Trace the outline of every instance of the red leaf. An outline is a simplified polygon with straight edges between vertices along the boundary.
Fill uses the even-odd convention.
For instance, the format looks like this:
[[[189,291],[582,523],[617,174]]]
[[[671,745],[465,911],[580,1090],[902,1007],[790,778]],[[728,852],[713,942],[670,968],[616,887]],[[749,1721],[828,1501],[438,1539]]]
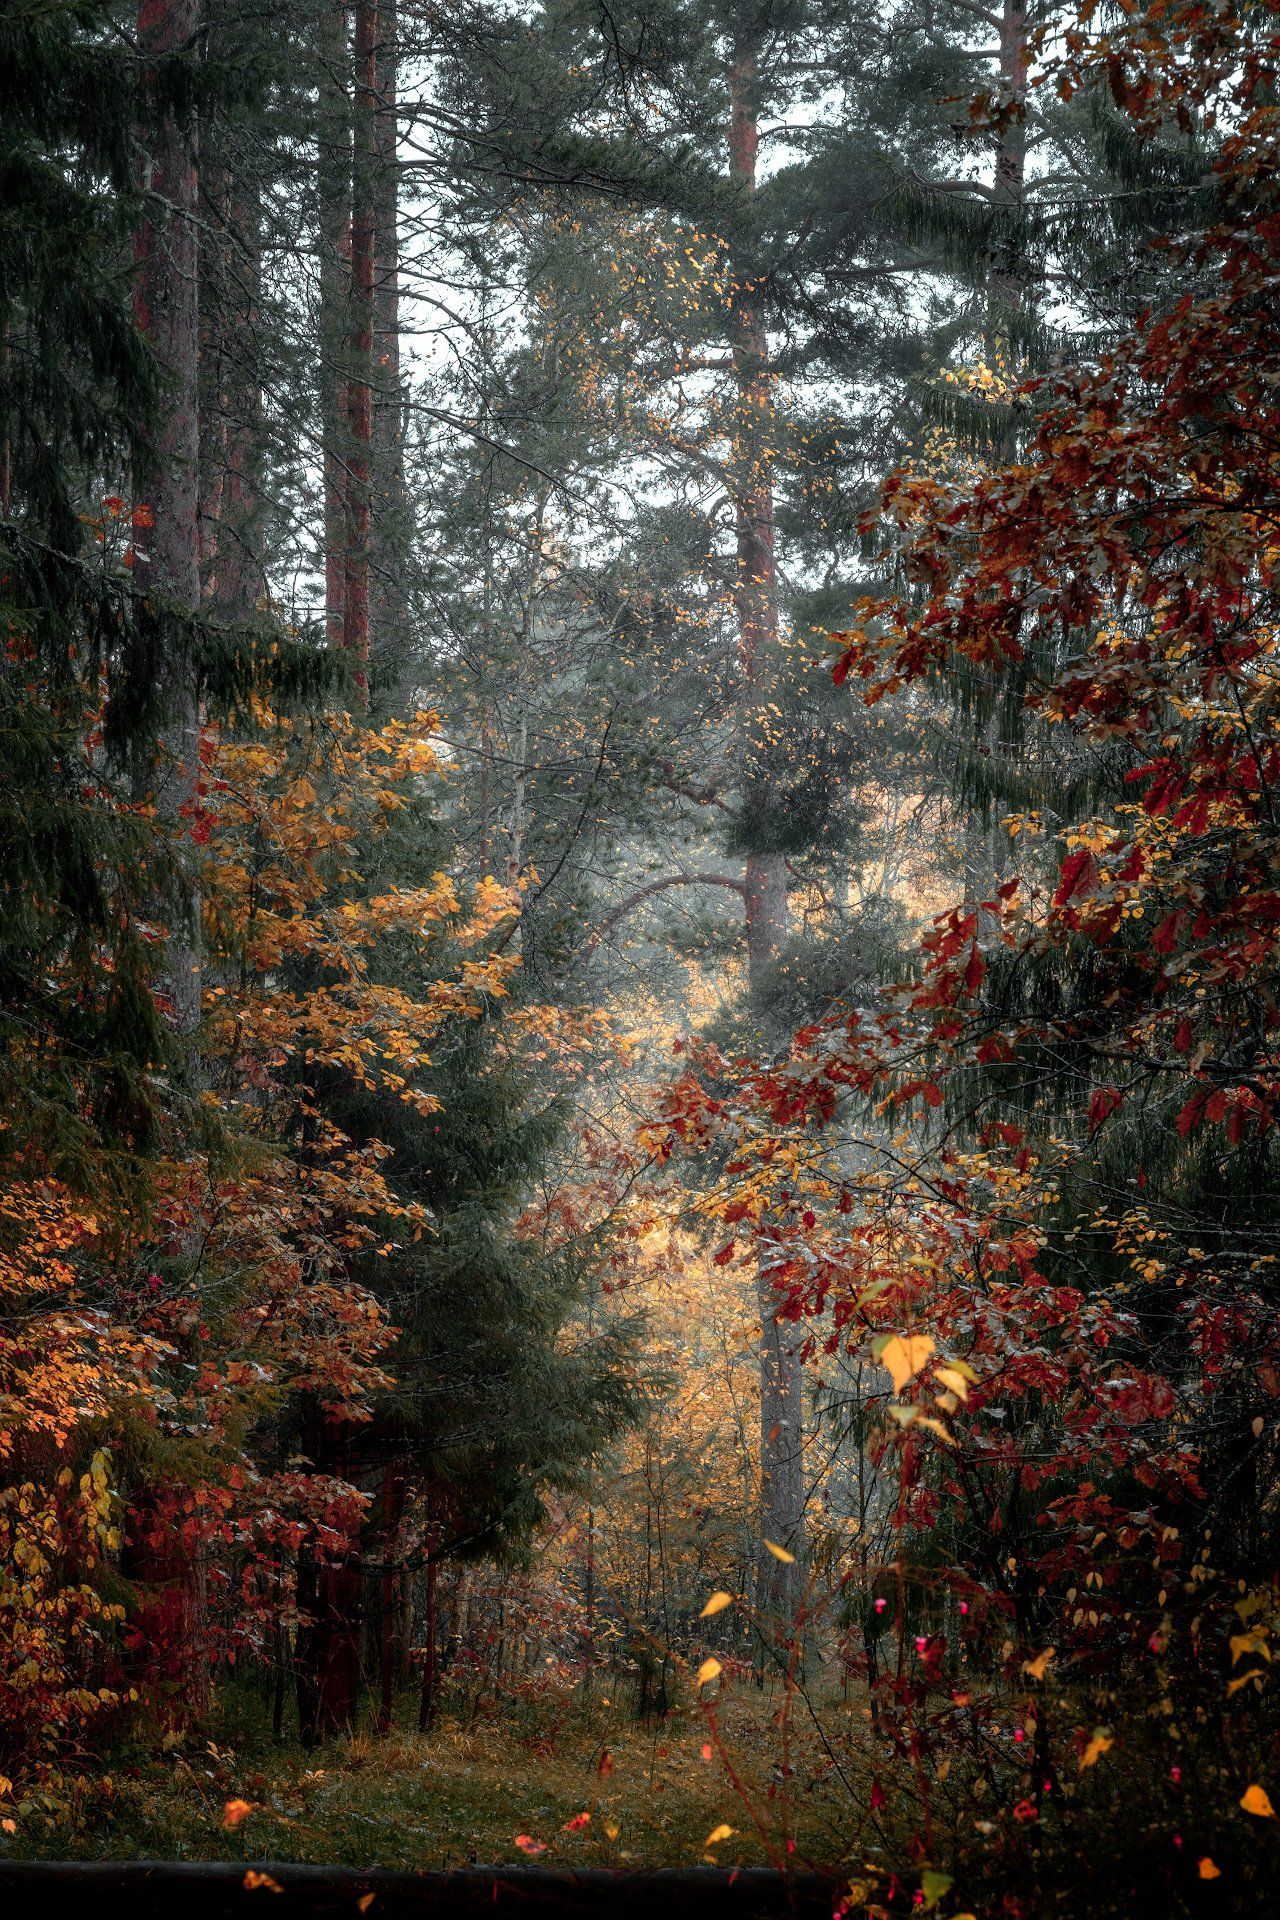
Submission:
[[[1059,885],[1054,897],[1054,905],[1062,906],[1072,899],[1093,891],[1097,882],[1097,867],[1092,852],[1085,847],[1071,852],[1061,864]]]

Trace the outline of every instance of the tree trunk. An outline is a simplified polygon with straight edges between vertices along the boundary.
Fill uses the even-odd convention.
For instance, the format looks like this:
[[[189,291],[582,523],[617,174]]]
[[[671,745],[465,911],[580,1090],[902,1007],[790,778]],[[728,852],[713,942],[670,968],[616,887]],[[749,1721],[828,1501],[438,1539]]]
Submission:
[[[305,1546],[299,1556],[298,1609],[307,1622],[299,1626],[295,1651],[300,1738],[304,1747],[353,1728],[359,1701],[363,1582],[358,1541],[352,1541],[349,1556],[340,1563],[317,1564],[313,1551]],[[314,1405],[307,1411],[308,1453],[318,1471],[349,1479],[352,1467],[349,1423],[324,1419]]]
[[[169,385],[154,435],[137,480],[139,503],[149,508],[153,523],[140,544],[133,573],[137,591],[181,620],[194,616],[200,601],[198,526],[198,439],[197,154],[195,118],[180,121],[171,110],[138,131],[143,183],[152,199],[136,233],[135,313]],[[182,846],[191,849],[199,780],[200,721],[194,665],[185,652],[169,664],[167,693],[168,723],[156,806]],[[200,1017],[199,885],[193,858],[187,857],[185,912],[178,915],[166,949],[166,977],[174,1022],[179,1033],[194,1033]],[[198,26],[198,0],[140,0],[137,40],[144,59],[157,61],[193,48]]]
[[[353,130],[350,322],[347,399],[349,433],[347,538],[343,609],[342,645],[351,658],[357,698],[362,706],[367,702],[370,643],[371,470],[372,443],[372,365],[375,304],[374,219],[377,93],[376,10],[372,0],[356,0],[354,11],[354,58],[355,80]]]
[[[993,232],[986,265],[985,355],[993,367],[1002,361],[1006,379],[1014,375],[1009,335],[1010,324],[1027,298],[1027,279],[1021,231],[1026,179],[1027,134],[1025,117],[1028,69],[1026,0],[1005,0],[1001,11],[998,61],[1001,95],[1017,103],[1018,111],[999,134],[992,187]],[[983,807],[972,812],[966,826],[963,851],[964,909],[971,913],[992,898],[1008,871],[1011,850],[1006,829]],[[1016,740],[1008,737],[1009,720],[998,703],[1004,676],[993,677],[988,694],[993,704],[980,723],[976,740],[994,776],[1000,759],[1016,750]],[[1010,463],[1017,455],[1017,430],[1013,409],[1002,407],[991,453],[995,464]],[[980,915],[981,932],[991,932],[990,915]]]
[[[262,493],[259,481],[263,458],[263,392],[259,366],[262,278],[261,179],[246,153],[242,129],[223,125],[219,164],[203,171],[207,214],[200,268],[200,353],[201,559],[204,603],[234,622],[250,619],[266,595]],[[237,27],[225,0],[210,6],[209,55],[214,61],[226,54]]]
[[[351,134],[350,59],[345,6],[336,0],[321,7],[316,40],[317,110],[317,185],[320,311],[318,348],[324,500],[324,548],[326,631],[331,646],[343,644],[347,549],[349,544],[347,475],[349,430],[346,391],[346,365],[350,296],[352,163]]]
[[[1026,0],[1005,0],[1001,10],[998,60],[1001,96],[1016,104],[1016,111],[998,136],[991,204],[996,221],[987,267],[988,350],[997,352],[1007,341],[1007,322],[1021,305],[1026,291],[1026,274],[1020,228],[1024,200],[1027,150],[1026,110],[1028,67]]]
[[[419,1714],[419,1729],[425,1731],[433,1724],[438,1706],[438,1681],[439,1677],[437,1643],[438,1623],[438,1569],[430,1527],[428,1534],[428,1554],[425,1570],[425,1599],[424,1656]]]
[[[775,384],[766,329],[750,283],[739,286],[734,297],[731,344],[737,396],[733,492],[737,545],[736,617],[746,689],[743,734],[744,787],[754,822],[768,820],[768,783],[759,761],[767,752],[767,706],[777,658],[778,618],[772,466],[775,413]],[[773,1287],[763,1266],[757,1277],[762,1334],[760,1356],[760,1529],[755,1600],[760,1620],[788,1640],[794,1636],[803,1583],[804,1503],[802,1381],[798,1346],[790,1323],[778,1321]],[[745,882],[749,983],[753,998],[763,1005],[772,987],[774,968],[789,932],[785,855],[766,847],[747,856]],[[738,44],[731,67],[730,175],[755,192],[758,150],[757,55],[753,46]],[[794,1557],[779,1561],[762,1542],[768,1540]]]
[[[403,561],[409,533],[405,471],[405,409],[400,356],[398,148],[398,0],[383,0],[378,10],[377,95],[374,123],[376,162],[373,187],[374,253],[373,382],[372,436],[373,494],[370,631],[371,650],[376,658],[390,654],[403,625],[405,590]]]
[[[395,1688],[399,1675],[399,1571],[396,1560],[399,1531],[406,1498],[406,1483],[403,1461],[388,1461],[384,1471],[381,1520],[379,1592],[379,1649],[380,1699],[378,1730],[383,1736],[390,1732],[393,1717]]]
[[[164,960],[165,985],[175,1029],[189,1037],[200,1025],[200,885],[195,853],[200,766],[200,711],[189,629],[200,603],[199,540],[197,141],[195,120],[166,111],[138,128],[137,151],[148,204],[135,236],[135,316],[166,379],[167,389],[152,438],[135,476],[137,524],[142,527],[133,570],[137,593],[174,622],[175,652],[165,664],[164,717],[156,800],[157,812],[169,827],[182,869],[182,897],[175,904]],[[161,1514],[161,1490],[145,1489],[131,1502],[126,1522],[125,1572],[143,1591],[131,1620],[134,1671],[144,1683],[160,1684],[176,1712],[199,1715],[208,1703],[202,1567]],[[157,62],[193,49],[199,22],[198,0],[141,0],[136,26],[143,60]]]

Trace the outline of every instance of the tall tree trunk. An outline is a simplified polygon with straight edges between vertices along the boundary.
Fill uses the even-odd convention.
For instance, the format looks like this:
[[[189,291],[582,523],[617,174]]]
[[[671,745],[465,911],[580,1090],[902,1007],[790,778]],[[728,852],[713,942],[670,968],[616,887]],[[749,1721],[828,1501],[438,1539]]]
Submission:
[[[350,322],[347,401],[349,431],[347,541],[343,609],[343,646],[351,658],[357,697],[362,706],[367,700],[370,647],[371,476],[372,444],[372,363],[375,314],[375,262],[374,257],[377,82],[377,14],[374,0],[356,0],[354,11],[354,114],[353,119]]]
[[[398,0],[382,0],[377,17],[377,95],[374,123],[376,162],[373,190],[374,245],[373,392],[372,436],[373,500],[370,644],[375,657],[388,654],[403,626],[404,558],[408,536],[404,450],[405,412],[400,350],[399,282],[398,111]]]
[[[364,1581],[358,1540],[354,1540],[344,1561],[319,1564],[310,1546],[300,1550],[298,1578],[298,1609],[306,1624],[299,1624],[295,1651],[300,1737],[305,1747],[353,1728],[359,1700],[361,1625]],[[316,1470],[350,1481],[353,1472],[351,1422],[324,1416],[313,1400],[306,1410],[306,1451]]]
[[[259,482],[263,458],[263,393],[259,364],[262,283],[261,184],[235,127],[223,127],[222,157],[211,178],[205,168],[205,199],[213,211],[206,224],[200,274],[201,340],[201,556],[204,602],[222,616],[237,621],[250,619],[266,593],[262,491]],[[215,17],[225,39],[232,24],[222,1]],[[211,56],[217,58],[220,44],[211,37]]]
[[[197,137],[195,121],[166,110],[139,127],[137,144],[147,207],[135,237],[135,314],[168,384],[155,432],[136,476],[137,506],[149,508],[150,526],[139,542],[133,577],[136,591],[175,621],[175,637],[198,612],[200,597],[199,548]],[[201,1563],[180,1541],[156,1487],[135,1497],[126,1518],[125,1572],[142,1590],[132,1621],[135,1671],[142,1680],[165,1685],[171,1706],[184,1715],[202,1711],[209,1695]],[[183,862],[183,898],[176,906],[165,956],[166,985],[177,1032],[193,1036],[200,1021],[200,887],[194,849],[200,766],[200,716],[194,660],[184,635],[166,666],[166,718],[156,803]],[[198,0],[141,0],[136,26],[143,60],[152,63],[193,51],[199,22]]]
[[[397,1553],[400,1526],[406,1499],[406,1483],[404,1461],[393,1458],[385,1467],[382,1494],[379,1588],[378,1638],[380,1684],[379,1733],[387,1735],[392,1727],[395,1688],[399,1675],[399,1644],[398,1640],[400,1581]]]
[[[1026,0],[1004,0],[1000,17],[998,62],[1001,98],[1015,109],[999,135],[992,186],[991,206],[995,217],[993,239],[987,265],[988,346],[998,348],[1010,316],[1022,305],[1026,290],[1026,276],[1020,227],[1025,193],[1027,146],[1026,116],[1028,68]]]
[[[135,315],[167,380],[168,390],[145,464],[137,477],[139,503],[149,507],[153,521],[135,563],[135,588],[181,620],[194,616],[200,601],[198,526],[198,352],[197,139],[194,117],[179,120],[171,110],[139,130],[140,164],[150,203],[136,233]],[[169,718],[157,805],[181,844],[191,848],[199,777],[200,721],[194,665],[186,651],[169,665],[166,693]],[[190,1034],[198,1027],[200,1010],[199,888],[193,857],[186,872],[187,913],[178,915],[166,950],[167,985],[177,1030]],[[138,18],[138,44],[145,60],[156,61],[193,49],[199,21],[198,0],[141,0]]]
[[[317,118],[316,133],[319,275],[318,363],[324,497],[324,552],[326,631],[331,646],[343,645],[347,550],[349,544],[347,475],[349,442],[346,371],[350,298],[352,166],[351,79],[346,7],[338,0],[329,0],[320,7],[316,43]]]
[[[985,355],[991,365],[1003,362],[1006,379],[1015,377],[1009,333],[1010,323],[1027,299],[1028,287],[1021,228],[1025,197],[1027,145],[1026,111],[1028,67],[1026,0],[1004,0],[1000,16],[998,60],[1001,97],[1017,108],[998,136],[992,186],[992,237],[986,260]],[[966,826],[963,854],[964,908],[971,913],[993,897],[1009,866],[1009,842],[1005,828],[982,806],[972,812]],[[993,703],[981,722],[975,742],[994,776],[1001,758],[1017,750],[999,704],[994,704],[1007,689],[1002,675],[990,687],[988,697]],[[1002,408],[991,454],[997,464],[1011,462],[1017,455],[1016,420],[1012,408]]]
[[[426,1511],[426,1532],[424,1654],[419,1714],[419,1729],[425,1731],[435,1720],[438,1704],[439,1670],[437,1641],[438,1633],[438,1562],[437,1553],[438,1531],[434,1488],[428,1471],[425,1491]]]
[[[768,701],[777,663],[778,618],[773,481],[772,475],[776,393],[766,328],[752,287],[745,281],[735,291],[731,320],[737,415],[733,453],[733,499],[737,543],[736,616],[746,689],[742,749],[748,810],[758,829],[768,810],[767,774],[760,765],[768,750]],[[757,1280],[762,1333],[760,1356],[760,1544],[756,1580],[756,1612],[786,1640],[794,1636],[803,1583],[804,1504],[802,1375],[798,1348],[790,1323],[778,1321],[776,1296],[763,1266]],[[749,987],[762,1006],[772,988],[774,968],[788,933],[788,897],[785,855],[766,849],[747,853],[745,887]],[[758,140],[757,50],[751,44],[738,44],[731,65],[730,175],[753,193],[756,187]],[[781,1561],[764,1544],[770,1541],[793,1558]]]

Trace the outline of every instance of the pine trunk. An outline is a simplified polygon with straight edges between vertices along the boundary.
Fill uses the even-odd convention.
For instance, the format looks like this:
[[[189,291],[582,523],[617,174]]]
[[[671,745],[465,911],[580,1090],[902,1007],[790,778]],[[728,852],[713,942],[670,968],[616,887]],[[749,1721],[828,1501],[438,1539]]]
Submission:
[[[320,312],[318,346],[324,501],[324,555],[326,630],[331,646],[343,644],[347,549],[349,544],[347,475],[349,448],[346,365],[350,296],[352,162],[350,60],[345,6],[335,2],[320,9],[316,48],[317,102],[317,184]]]
[[[234,622],[250,619],[266,596],[262,492],[258,480],[264,455],[263,432],[264,403],[259,361],[262,276],[261,185],[233,140],[225,140],[229,154],[204,183],[212,217],[208,219],[200,275],[201,402],[200,447],[202,473],[201,552],[204,603]]]
[[[405,413],[400,356],[398,142],[398,16],[396,0],[384,0],[378,11],[377,95],[374,125],[376,163],[373,193],[374,243],[373,386],[372,433],[373,501],[370,639],[374,656],[389,655],[403,623],[404,583],[402,561],[408,534],[404,453]]]
[[[168,389],[146,461],[137,477],[139,504],[149,508],[153,524],[139,543],[134,575],[137,591],[182,620],[195,614],[200,600],[198,517],[198,439],[197,154],[194,118],[180,121],[171,110],[139,129],[138,150],[149,206],[136,235],[135,315],[165,376]],[[194,666],[186,656],[170,662],[166,692],[169,718],[156,805],[181,845],[191,848],[199,775],[200,722]],[[188,860],[185,912],[178,916],[166,950],[166,983],[178,1032],[194,1033],[200,1018],[199,888],[193,859]],[[138,16],[138,40],[143,59],[158,62],[193,48],[199,24],[198,0],[142,0]]]
[[[986,269],[986,359],[1012,379],[1014,371],[1009,335],[1011,323],[1026,299],[1027,287],[1021,228],[1026,182],[1027,135],[1025,118],[1028,66],[1026,0],[1005,0],[1000,14],[999,63],[1001,97],[1016,102],[1018,110],[999,135],[993,179],[991,205],[994,222]],[[967,824],[963,851],[964,909],[978,912],[983,902],[992,900],[1009,867],[1009,838],[1003,826],[985,810],[972,812]],[[994,776],[1001,758],[1012,750],[997,706],[981,721],[978,748]],[[995,463],[1010,463],[1017,454],[1016,424],[1012,409],[1004,408],[991,452]],[[981,931],[987,932],[990,915],[980,914]]]
[[[375,309],[375,263],[374,259],[377,78],[377,15],[373,0],[357,0],[354,10],[354,94],[351,243],[350,323],[347,398],[349,436],[347,538],[343,608],[343,646],[351,658],[356,695],[361,705],[367,701],[370,648],[371,471],[372,459],[372,364]]]
[[[778,615],[772,466],[776,392],[766,329],[750,285],[737,286],[732,316],[732,351],[737,401],[733,493],[737,545],[736,616],[746,690],[742,751],[746,791],[756,785],[751,814],[761,817],[759,758],[766,745],[767,707],[777,657]],[[757,1277],[761,1326],[760,1373],[760,1531],[755,1600],[761,1622],[787,1641],[795,1636],[803,1582],[804,1491],[802,1381],[798,1347],[789,1324],[777,1319],[775,1294],[763,1268]],[[749,984],[754,998],[763,1003],[771,989],[774,968],[788,934],[788,894],[785,855],[764,849],[747,855],[745,880]],[[738,47],[731,69],[730,177],[755,191],[758,147],[757,57],[753,47]],[[763,1544],[766,1539],[794,1557],[781,1561]]]

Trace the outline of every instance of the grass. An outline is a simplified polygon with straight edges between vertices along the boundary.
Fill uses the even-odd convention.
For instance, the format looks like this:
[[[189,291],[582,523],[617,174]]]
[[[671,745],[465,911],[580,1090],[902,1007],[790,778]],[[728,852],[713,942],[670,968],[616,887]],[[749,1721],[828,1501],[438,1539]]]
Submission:
[[[399,1723],[385,1739],[364,1731],[309,1752],[270,1741],[264,1700],[247,1688],[225,1688],[210,1726],[198,1736],[161,1738],[121,1755],[106,1792],[78,1824],[57,1823],[39,1832],[30,1824],[0,1851],[13,1857],[273,1860],[426,1869],[535,1860],[545,1866],[678,1865],[714,1858],[720,1865],[816,1862],[832,1858],[840,1808],[823,1790],[821,1756],[798,1736],[793,1743],[794,1775],[783,1778],[775,1702],[750,1686],[718,1703],[719,1740],[713,1745],[704,1713],[693,1704],[646,1724],[606,1693],[589,1700],[566,1692],[512,1705],[503,1718],[467,1728],[446,1712],[428,1735]],[[236,1800],[253,1808],[235,1827],[224,1826],[226,1804]],[[708,1850],[708,1835],[723,1824],[735,1830]]]

